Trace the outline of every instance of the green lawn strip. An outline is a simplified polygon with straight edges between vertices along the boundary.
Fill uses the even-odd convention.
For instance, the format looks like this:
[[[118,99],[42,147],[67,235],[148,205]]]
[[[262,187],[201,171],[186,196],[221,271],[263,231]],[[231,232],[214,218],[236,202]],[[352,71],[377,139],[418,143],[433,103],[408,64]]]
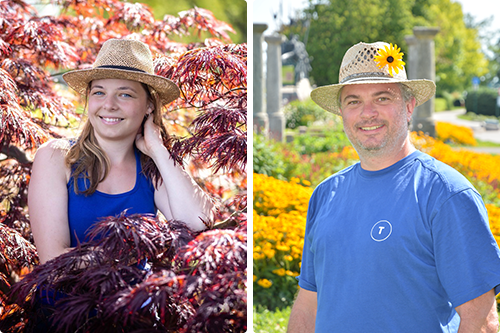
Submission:
[[[273,311],[259,307],[254,306],[253,310],[254,314],[253,322],[254,328],[254,333],[285,333],[286,331],[289,318],[291,310],[291,306],[283,309],[277,309]]]
[[[282,310],[277,310],[273,312],[266,309],[254,307],[254,333],[285,333],[290,315],[291,307],[288,307]],[[499,319],[500,317],[500,311],[499,313]]]

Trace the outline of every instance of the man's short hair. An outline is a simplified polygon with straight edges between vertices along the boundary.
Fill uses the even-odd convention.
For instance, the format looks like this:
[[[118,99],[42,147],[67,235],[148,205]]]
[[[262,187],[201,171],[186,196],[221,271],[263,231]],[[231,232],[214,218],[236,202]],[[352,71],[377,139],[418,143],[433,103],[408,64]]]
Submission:
[[[400,85],[400,90],[403,97],[403,99],[405,102],[409,102],[412,98],[416,98],[415,97],[412,91],[409,87],[402,83],[398,83],[399,87]]]

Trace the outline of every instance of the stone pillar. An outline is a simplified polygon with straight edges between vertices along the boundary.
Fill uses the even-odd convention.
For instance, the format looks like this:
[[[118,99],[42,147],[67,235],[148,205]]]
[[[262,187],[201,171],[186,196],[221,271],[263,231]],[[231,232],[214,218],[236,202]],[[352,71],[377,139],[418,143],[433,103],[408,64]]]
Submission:
[[[408,35],[410,36],[405,36],[405,40],[408,46],[408,53],[406,59],[406,71],[408,79],[413,79],[417,77],[417,59],[419,58],[418,51],[417,42],[417,38],[413,35]]]
[[[267,55],[266,98],[267,102],[266,104],[269,121],[269,137],[277,141],[282,142],[284,138],[285,124],[285,119],[282,107],[282,70],[281,49],[281,45],[285,39],[284,35],[275,34],[270,36],[266,36],[265,40],[267,43]]]
[[[410,40],[415,43],[415,45],[411,45],[409,49],[413,49],[416,54],[416,57],[410,55],[410,71],[412,75],[408,79],[428,79],[435,82],[435,56],[434,37],[439,32],[439,28],[431,27],[414,27],[414,40]],[[433,96],[431,99],[416,108],[413,114],[412,121],[412,131],[421,131],[431,136],[436,137],[435,124],[432,118],[432,114],[434,110],[435,97]]]
[[[267,135],[268,131],[268,116],[265,109],[264,96],[264,91],[265,85],[263,73],[263,32],[268,28],[267,24],[253,24],[253,116],[254,128],[257,133]]]

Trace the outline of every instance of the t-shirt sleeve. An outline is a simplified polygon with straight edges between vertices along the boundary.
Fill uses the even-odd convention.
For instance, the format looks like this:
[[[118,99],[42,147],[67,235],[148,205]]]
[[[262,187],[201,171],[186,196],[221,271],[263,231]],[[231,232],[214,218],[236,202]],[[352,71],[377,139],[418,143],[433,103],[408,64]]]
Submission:
[[[485,293],[494,288],[497,294],[500,290],[500,252],[496,242],[490,231],[487,212],[480,195],[472,189],[466,189],[453,195],[438,207],[432,221],[432,235],[433,239],[437,272],[442,284],[448,295],[453,306],[456,307]]]
[[[314,201],[315,195],[319,188],[317,188],[310,200],[307,215],[306,232],[305,230],[304,242],[301,265],[300,274],[297,278],[300,287],[309,291],[317,292],[317,287],[315,282],[314,259],[314,254],[311,250],[311,243],[313,240],[311,235],[314,223],[314,215],[315,208]]]

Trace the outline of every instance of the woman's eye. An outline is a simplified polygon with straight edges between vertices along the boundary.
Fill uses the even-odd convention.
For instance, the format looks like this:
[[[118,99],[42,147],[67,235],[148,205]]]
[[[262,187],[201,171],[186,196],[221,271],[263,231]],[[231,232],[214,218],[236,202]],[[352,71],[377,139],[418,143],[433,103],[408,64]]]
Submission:
[[[130,98],[133,97],[133,96],[127,93],[122,93],[121,96],[126,98]]]
[[[96,91],[92,92],[92,95],[101,95],[105,94],[101,91]]]

